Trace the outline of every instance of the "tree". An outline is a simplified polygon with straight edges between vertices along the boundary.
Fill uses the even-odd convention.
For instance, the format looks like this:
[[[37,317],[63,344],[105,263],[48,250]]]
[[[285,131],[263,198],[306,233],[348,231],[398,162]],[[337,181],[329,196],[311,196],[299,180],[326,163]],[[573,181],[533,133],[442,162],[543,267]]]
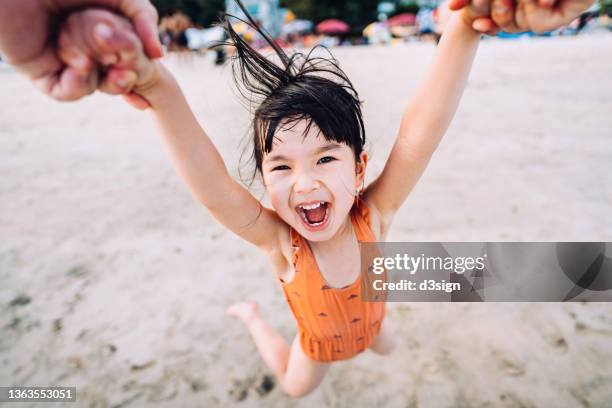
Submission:
[[[225,0],[152,0],[153,5],[157,8],[160,17],[171,14],[174,12],[179,10],[188,15],[194,23],[205,26],[209,26],[219,20],[219,13],[225,10]]]
[[[605,14],[612,17],[612,0],[600,0],[601,12],[601,14]]]

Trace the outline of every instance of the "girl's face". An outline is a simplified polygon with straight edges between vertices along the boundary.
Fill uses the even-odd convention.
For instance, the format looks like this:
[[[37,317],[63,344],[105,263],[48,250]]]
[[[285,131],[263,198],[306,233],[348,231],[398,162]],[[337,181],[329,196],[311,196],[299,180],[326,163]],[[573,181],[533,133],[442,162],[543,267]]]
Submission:
[[[319,133],[319,129],[314,122],[304,137],[307,124],[306,120],[301,120],[290,129],[278,129],[271,151],[263,158],[262,167],[264,182],[272,205],[280,217],[305,238],[310,241],[326,241],[333,237],[348,219],[347,217],[355,199],[356,191],[363,183],[367,161],[367,153],[362,151],[360,163],[356,165],[353,150],[347,145],[325,140]]]

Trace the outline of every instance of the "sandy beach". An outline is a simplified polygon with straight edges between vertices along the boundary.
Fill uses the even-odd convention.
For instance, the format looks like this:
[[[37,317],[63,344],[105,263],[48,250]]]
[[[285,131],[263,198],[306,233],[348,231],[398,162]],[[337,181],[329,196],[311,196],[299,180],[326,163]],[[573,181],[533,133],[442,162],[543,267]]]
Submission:
[[[170,407],[261,406],[284,407],[612,407],[612,303],[389,303],[387,318],[398,338],[398,349],[385,358],[368,351],[354,359],[333,365],[320,388],[302,400],[291,400],[273,380],[242,323],[225,317],[225,310],[233,301],[257,299],[263,316],[289,340],[296,334],[293,318],[264,256],[218,224],[188,191],[172,167],[149,114],[133,110],[119,99],[99,94],[78,103],[60,104],[43,96],[6,65],[0,64],[0,323],[0,385],[77,386],[79,407]],[[612,33],[574,37],[483,41],[457,115],[424,175],[394,220],[388,241],[612,241]],[[338,48],[333,51],[362,97],[370,157],[368,181],[379,175],[394,140],[402,113],[435,51],[432,43],[411,43],[399,46]],[[236,176],[250,118],[232,88],[231,67],[215,67],[205,55],[189,62],[167,59],[192,107]]]

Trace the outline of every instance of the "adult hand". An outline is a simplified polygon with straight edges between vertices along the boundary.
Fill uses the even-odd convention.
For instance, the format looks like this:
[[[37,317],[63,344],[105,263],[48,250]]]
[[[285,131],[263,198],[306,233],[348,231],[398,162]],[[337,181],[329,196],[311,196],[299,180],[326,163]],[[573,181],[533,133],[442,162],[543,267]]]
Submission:
[[[158,58],[162,56],[162,50],[157,31],[158,13],[149,0],[2,0],[0,11],[0,53],[4,59],[30,78],[33,83],[46,94],[57,100],[76,100],[94,91],[97,87],[97,64],[104,61],[92,61],[85,55],[79,56],[81,71],[88,75],[77,75],[58,59],[56,49],[56,32],[63,17],[72,10],[94,6],[106,7],[119,13],[130,19],[143,45],[147,55],[151,58]]]
[[[480,32],[492,35],[499,31],[497,26],[490,17],[491,13],[491,6],[492,0],[449,0],[448,7],[452,10],[461,10],[460,16],[467,25]]]
[[[575,19],[590,6],[594,3],[594,0],[560,0],[556,3],[555,0],[491,0],[491,13],[490,18],[499,29],[506,32],[522,32],[526,31],[541,32],[549,31],[560,28]],[[474,0],[451,0],[448,7],[454,10],[458,10],[471,4]]]

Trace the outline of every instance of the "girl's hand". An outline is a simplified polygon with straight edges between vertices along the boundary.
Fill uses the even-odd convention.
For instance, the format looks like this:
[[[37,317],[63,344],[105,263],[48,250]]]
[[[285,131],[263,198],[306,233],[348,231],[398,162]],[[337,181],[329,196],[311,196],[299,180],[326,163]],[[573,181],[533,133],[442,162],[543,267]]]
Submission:
[[[58,54],[68,68],[62,79],[67,87],[71,85],[69,81],[82,84],[85,76],[91,89],[97,89],[110,94],[122,94],[129,103],[139,109],[145,109],[150,106],[146,98],[147,91],[154,87],[159,80],[159,72],[157,64],[148,59],[144,52],[142,44],[127,20],[104,9],[92,9],[70,14],[61,27],[58,43]],[[93,61],[101,62],[93,70]]]
[[[518,32],[531,31],[539,33],[555,30],[569,23],[576,18],[595,2],[592,0],[562,0],[555,2],[555,0],[518,0],[518,2],[511,0],[492,0],[492,18],[501,29],[506,32]]]
[[[460,10],[461,19],[467,26],[480,33],[492,35],[496,34],[499,30],[499,28],[491,17],[491,7],[493,0],[451,0],[448,7],[452,10]]]
[[[474,20],[474,28],[482,32],[482,28],[493,27],[493,33],[501,30],[509,33],[526,31],[543,32],[555,30],[567,24],[576,18],[595,2],[591,0],[490,0],[486,0],[489,5],[490,15],[485,14],[481,17],[476,16]],[[486,9],[476,2],[484,0],[451,0],[448,7],[452,10],[463,10],[464,15],[471,16],[473,9],[484,13]]]

